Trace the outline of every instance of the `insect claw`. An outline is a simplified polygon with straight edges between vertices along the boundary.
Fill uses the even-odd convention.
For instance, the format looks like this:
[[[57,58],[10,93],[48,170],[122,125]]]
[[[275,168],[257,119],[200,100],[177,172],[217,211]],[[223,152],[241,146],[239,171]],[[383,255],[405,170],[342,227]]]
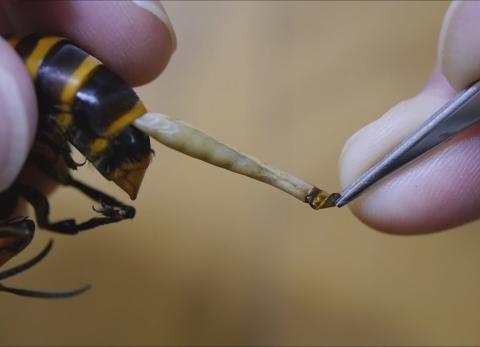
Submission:
[[[118,206],[110,205],[102,201],[100,207],[91,206],[94,211],[99,213],[106,217],[122,219],[132,219],[135,215],[135,209],[130,206]]]

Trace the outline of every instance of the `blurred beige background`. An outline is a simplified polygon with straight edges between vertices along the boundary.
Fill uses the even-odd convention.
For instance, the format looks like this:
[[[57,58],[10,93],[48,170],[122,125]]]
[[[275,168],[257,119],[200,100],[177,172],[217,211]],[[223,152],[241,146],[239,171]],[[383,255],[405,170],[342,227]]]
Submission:
[[[400,237],[381,234],[359,223],[346,208],[315,212],[290,197],[267,186],[215,168],[155,145],[156,155],[136,204],[137,219],[67,238],[39,230],[35,242],[14,262],[18,263],[39,250],[52,235],[57,243],[50,257],[33,270],[8,281],[10,285],[49,289],[71,288],[88,282],[95,286],[88,294],[67,301],[44,301],[0,295],[0,345],[190,345],[194,344],[253,345],[480,345],[480,276],[478,270],[480,260],[478,222],[441,234],[416,237]],[[344,142],[352,133],[402,99],[412,96],[421,86],[435,60],[437,36],[447,2],[169,2],[165,4],[176,29],[179,45],[168,69],[155,82],[138,90],[149,108],[184,119],[235,146],[331,190],[339,190],[337,161]],[[51,197],[56,218],[74,215],[82,219],[91,215],[91,202],[66,188]],[[125,196],[91,169],[84,169],[79,177],[126,200]]]

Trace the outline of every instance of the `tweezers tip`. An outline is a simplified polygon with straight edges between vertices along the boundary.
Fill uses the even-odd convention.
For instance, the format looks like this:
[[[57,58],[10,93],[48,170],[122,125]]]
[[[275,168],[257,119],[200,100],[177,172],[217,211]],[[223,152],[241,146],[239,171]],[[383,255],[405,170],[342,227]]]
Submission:
[[[339,208],[344,206],[349,203],[349,199],[348,201],[347,197],[340,195],[338,199],[335,202],[336,207],[338,207]]]

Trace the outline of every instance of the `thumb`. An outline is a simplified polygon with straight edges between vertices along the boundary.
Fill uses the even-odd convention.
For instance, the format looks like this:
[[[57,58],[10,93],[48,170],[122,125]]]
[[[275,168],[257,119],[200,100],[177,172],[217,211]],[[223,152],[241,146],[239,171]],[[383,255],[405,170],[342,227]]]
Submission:
[[[0,65],[0,192],[9,187],[21,170],[29,152],[34,137],[37,120],[36,100],[33,85],[23,63],[16,53],[5,40],[0,39],[0,56],[2,57]]]
[[[444,22],[440,36],[439,46],[438,63],[442,72],[446,77],[452,86],[457,90],[461,89],[480,79],[480,2],[472,1],[462,2],[458,1],[451,4],[445,16]]]
[[[423,233],[447,229],[467,222],[480,217],[480,190],[478,186],[480,179],[480,126],[466,130],[449,142],[440,146],[418,160],[392,174],[371,188],[361,197],[350,206],[358,218],[375,228],[384,231],[398,233]],[[360,130],[346,142],[340,161],[340,168],[342,185],[346,186],[406,137],[428,117],[454,96],[455,90],[463,87],[480,76],[480,3],[454,3],[447,13],[442,27],[437,67],[421,92],[413,98],[402,102],[394,107],[378,120]]]

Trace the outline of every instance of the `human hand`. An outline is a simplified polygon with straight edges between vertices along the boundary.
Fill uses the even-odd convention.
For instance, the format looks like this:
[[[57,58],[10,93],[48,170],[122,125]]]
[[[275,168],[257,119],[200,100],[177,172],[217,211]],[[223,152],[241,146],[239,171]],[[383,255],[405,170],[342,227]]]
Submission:
[[[407,167],[399,170],[375,185],[358,199],[351,203],[352,210],[357,217],[367,224],[381,231],[402,234],[412,234],[432,232],[452,228],[480,217],[480,126],[477,125],[463,132],[447,143],[441,145]],[[432,74],[418,95],[395,106],[379,119],[363,128],[351,137],[344,146],[340,161],[341,180],[342,186],[346,186],[388,152],[461,89],[480,79],[480,2],[454,2],[447,11],[440,35],[437,62]]]
[[[160,74],[167,64],[176,46],[175,35],[165,12],[159,3],[149,1],[119,2],[108,1],[104,2],[89,2],[63,1],[59,2],[27,1],[1,1],[0,6],[0,30],[2,34],[10,32],[27,32],[50,33],[68,38],[101,60],[108,67],[122,77],[132,85],[138,85],[148,82]],[[37,106],[33,84],[21,60],[5,40],[0,38],[0,121],[0,192],[6,189],[16,178],[23,166],[34,138],[37,121]]]

